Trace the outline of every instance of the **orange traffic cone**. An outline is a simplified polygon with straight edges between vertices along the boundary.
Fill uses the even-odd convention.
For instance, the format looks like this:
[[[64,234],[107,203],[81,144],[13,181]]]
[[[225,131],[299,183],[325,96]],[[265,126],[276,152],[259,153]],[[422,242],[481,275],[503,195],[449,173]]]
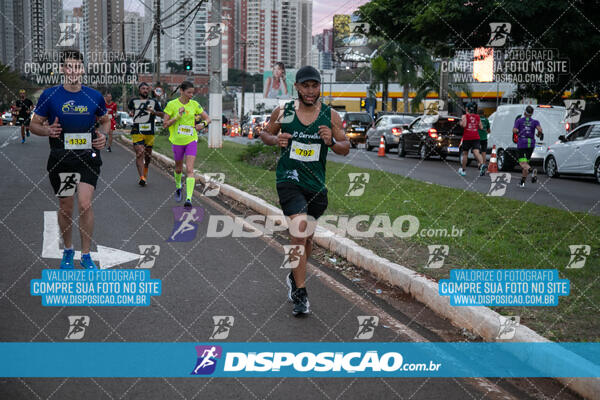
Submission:
[[[489,173],[498,173],[497,155],[496,150],[496,146],[494,145],[492,149],[492,152],[490,156],[490,162],[488,167],[487,170]]]
[[[248,134],[248,139],[253,139],[253,134],[252,129],[249,129]]]
[[[378,152],[378,157],[385,157],[385,144],[384,137],[382,134],[380,141]]]
[[[231,127],[230,130],[230,136],[233,137],[235,136],[235,131],[233,127]]]

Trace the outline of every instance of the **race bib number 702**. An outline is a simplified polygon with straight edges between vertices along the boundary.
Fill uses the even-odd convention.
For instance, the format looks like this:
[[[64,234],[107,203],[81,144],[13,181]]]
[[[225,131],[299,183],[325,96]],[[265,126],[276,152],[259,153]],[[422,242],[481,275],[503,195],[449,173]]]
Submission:
[[[317,143],[313,144],[300,143],[296,141],[292,141],[290,152],[290,158],[305,162],[318,161],[320,156],[320,149],[321,145]]]

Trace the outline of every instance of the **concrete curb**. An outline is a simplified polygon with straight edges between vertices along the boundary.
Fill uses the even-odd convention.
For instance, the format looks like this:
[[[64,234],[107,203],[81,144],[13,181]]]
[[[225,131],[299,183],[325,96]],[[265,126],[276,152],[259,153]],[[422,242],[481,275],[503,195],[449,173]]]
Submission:
[[[360,246],[352,240],[338,235],[318,225],[314,239],[315,243],[337,254],[355,265],[368,271],[380,279],[405,291],[440,315],[446,318],[455,326],[466,329],[482,337],[486,341],[495,343],[500,327],[500,315],[487,307],[477,306],[454,307],[450,305],[449,297],[439,296],[438,283],[408,268],[378,256],[372,251]],[[258,197],[227,184],[221,184],[211,181],[210,186],[219,186],[222,194],[239,202],[263,215],[283,215],[281,210]],[[600,378],[554,378],[585,398],[600,399]],[[502,342],[552,342],[526,326],[521,325],[516,328],[515,338]],[[154,151],[153,156],[164,165],[173,167],[175,160]],[[571,353],[568,360],[575,365],[589,364],[589,361]],[[195,174],[204,185],[209,181],[205,175]],[[516,353],[512,354],[522,360],[527,362],[527,354]],[[129,139],[121,136],[121,140],[132,143]],[[549,354],[548,359],[555,359],[556,355]]]

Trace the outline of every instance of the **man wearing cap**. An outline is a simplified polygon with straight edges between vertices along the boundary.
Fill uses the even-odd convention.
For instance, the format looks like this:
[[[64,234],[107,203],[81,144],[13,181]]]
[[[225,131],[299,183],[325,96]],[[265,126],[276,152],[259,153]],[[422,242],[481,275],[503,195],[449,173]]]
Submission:
[[[150,87],[146,82],[141,82],[138,87],[139,94],[139,98],[133,98],[128,102],[129,115],[133,117],[133,124],[131,133],[136,159],[136,164],[139,176],[139,185],[144,186],[146,185],[154,140],[155,128],[155,117],[158,116],[164,119],[164,114],[160,104],[156,98],[149,98]]]
[[[21,131],[22,143],[25,143],[25,136],[29,137],[30,133],[29,129],[31,112],[33,107],[33,103],[30,99],[26,98],[26,91],[22,89],[19,92],[19,99],[15,102],[16,110],[16,125],[21,127]]]
[[[286,278],[288,289],[288,298],[294,303],[293,314],[297,316],[309,313],[309,303],[305,285],[306,271],[306,263],[312,251],[312,240],[317,219],[324,213],[328,203],[325,179],[326,160],[329,148],[336,154],[345,155],[349,153],[350,144],[343,131],[341,118],[335,110],[320,101],[320,92],[321,78],[319,72],[311,66],[304,66],[297,71],[295,87],[298,93],[298,99],[276,108],[260,137],[265,144],[280,146],[281,150],[276,172],[276,186],[281,207],[287,218],[293,249],[300,249],[300,259]]]
[[[528,175],[531,171],[531,182],[534,183],[537,181],[537,170],[530,167],[529,162],[535,146],[535,138],[536,134],[543,141],[543,133],[539,121],[532,118],[534,110],[532,106],[528,105],[525,110],[524,116],[516,120],[513,129],[513,134],[517,135],[517,142],[518,162],[522,169],[522,177],[519,186],[524,187]]]

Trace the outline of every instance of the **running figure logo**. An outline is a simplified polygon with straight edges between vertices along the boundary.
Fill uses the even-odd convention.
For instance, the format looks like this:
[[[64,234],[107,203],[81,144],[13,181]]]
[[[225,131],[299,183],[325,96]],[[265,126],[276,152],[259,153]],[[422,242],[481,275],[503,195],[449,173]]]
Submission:
[[[56,197],[68,197],[73,196],[76,190],[77,186],[80,181],[80,173],[62,172],[64,173],[59,173],[59,177],[61,181],[59,190],[57,192]]]
[[[511,30],[511,23],[490,23],[490,27],[491,31],[490,39],[486,45],[486,47],[502,47],[505,43]]]
[[[565,100],[565,109],[566,107],[564,121],[566,123],[574,124],[579,122],[582,113],[585,109],[586,104],[585,100]]]
[[[213,316],[214,328],[212,333],[209,339],[214,340],[223,340],[227,338],[234,323],[234,316]]]
[[[220,185],[224,183],[225,177],[225,173],[205,173],[206,180],[203,192],[201,193],[205,196],[210,197],[214,197],[218,195],[220,191]]]
[[[205,29],[206,33],[205,40],[205,46],[210,47],[218,45],[221,39],[221,37],[225,30],[225,23],[205,23]]]
[[[204,212],[203,208],[199,207],[192,207],[191,209],[183,207],[173,207],[174,219],[174,227],[171,235],[168,240],[170,242],[188,242],[195,239],[198,227],[198,223],[202,220]]]
[[[140,257],[136,268],[152,268],[157,258],[160,253],[160,245],[139,245]]]
[[[370,177],[370,173],[349,173],[348,175],[350,183],[349,187],[345,195],[345,196],[354,197],[362,196],[366,187],[366,185],[369,181]]]
[[[284,259],[283,263],[281,267],[283,269],[292,269],[296,268],[299,264],[301,258],[304,254],[305,249],[303,245],[283,245],[284,251]]]
[[[514,338],[516,332],[516,328],[520,325],[520,316],[510,316],[506,317],[502,316],[499,316],[499,329],[498,334],[496,338],[498,340],[510,340]]]
[[[79,340],[83,338],[85,333],[86,328],[89,326],[90,318],[89,316],[68,316],[69,324],[69,329],[65,340]]]
[[[56,45],[58,47],[72,47],[75,43],[77,35],[80,31],[80,23],[59,23],[59,26],[61,35]]]
[[[356,334],[354,339],[361,340],[368,340],[372,338],[376,327],[378,327],[379,317],[375,316],[357,316],[359,326]]]
[[[579,269],[584,267],[586,262],[587,256],[589,256],[592,248],[588,245],[569,245],[571,255],[570,260],[566,267],[568,269]]]
[[[217,359],[220,359],[222,355],[222,346],[209,346],[203,345],[201,346],[195,346],[198,357],[196,365],[191,375],[208,375],[213,374],[215,370],[217,365]]]
[[[511,173],[490,173],[491,183],[490,188],[486,196],[504,196],[509,185],[511,180]]]
[[[444,265],[445,258],[449,253],[449,245],[429,245],[428,248],[429,252],[429,256],[427,264],[426,263],[425,268],[435,269],[440,268]]]

